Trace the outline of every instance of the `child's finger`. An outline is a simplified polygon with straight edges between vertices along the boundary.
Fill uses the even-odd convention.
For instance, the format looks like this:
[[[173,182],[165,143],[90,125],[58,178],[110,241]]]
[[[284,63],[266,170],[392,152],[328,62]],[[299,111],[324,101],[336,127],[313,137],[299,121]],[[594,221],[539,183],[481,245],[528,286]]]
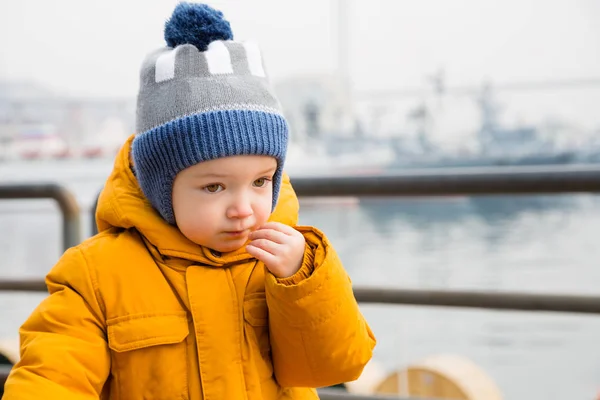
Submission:
[[[288,235],[294,235],[297,231],[293,228],[287,225],[281,223],[275,222],[268,222],[262,226],[261,229],[272,229],[285,234]]]
[[[252,240],[263,239],[269,240],[276,243],[282,244],[286,242],[287,236],[286,234],[276,230],[268,228],[263,229],[259,229],[251,233],[248,237]]]
[[[252,256],[261,261],[266,265],[273,265],[276,260],[275,256],[264,250],[251,244],[246,246],[246,251]]]
[[[278,248],[280,245],[276,243],[266,239],[255,239],[257,240],[252,240],[249,244],[255,247],[263,250],[271,254],[276,255],[278,252]]]

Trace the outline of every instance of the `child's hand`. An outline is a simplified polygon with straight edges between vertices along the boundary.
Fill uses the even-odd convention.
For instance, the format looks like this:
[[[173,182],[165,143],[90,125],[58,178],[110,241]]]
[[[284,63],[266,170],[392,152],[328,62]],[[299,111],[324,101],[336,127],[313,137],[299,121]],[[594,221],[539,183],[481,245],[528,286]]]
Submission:
[[[249,238],[251,241],[246,248],[249,254],[263,262],[272,274],[279,278],[286,278],[295,274],[301,268],[304,255],[305,245],[305,240],[303,235],[292,227],[276,222],[269,222],[250,234]]]

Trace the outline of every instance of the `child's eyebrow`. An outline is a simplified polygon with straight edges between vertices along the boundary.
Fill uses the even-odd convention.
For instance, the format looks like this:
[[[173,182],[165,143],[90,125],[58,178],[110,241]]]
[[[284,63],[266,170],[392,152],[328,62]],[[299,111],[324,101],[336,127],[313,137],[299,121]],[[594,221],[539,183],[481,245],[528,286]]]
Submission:
[[[274,167],[270,167],[257,174],[258,175],[265,175],[270,173],[274,173],[276,171],[277,167],[278,166],[272,166]]]
[[[231,176],[230,174],[225,174],[213,172],[207,172],[205,173],[199,172],[193,175],[194,178],[215,178],[220,179],[227,178]],[[267,175],[271,173],[274,173],[277,168],[277,166],[273,166],[265,169],[260,172],[256,173],[256,175]]]
[[[192,176],[195,178],[226,178],[230,175],[225,174],[213,173],[197,173]]]

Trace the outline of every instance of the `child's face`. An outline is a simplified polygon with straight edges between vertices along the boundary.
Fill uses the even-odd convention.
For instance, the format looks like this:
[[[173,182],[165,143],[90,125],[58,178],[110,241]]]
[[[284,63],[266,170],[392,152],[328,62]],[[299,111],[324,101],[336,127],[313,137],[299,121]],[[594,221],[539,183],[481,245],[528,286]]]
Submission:
[[[272,206],[272,179],[277,167],[276,159],[266,156],[243,155],[221,158],[200,163],[181,171],[175,178],[173,188],[173,208],[177,226],[186,237],[197,244],[222,252],[235,251],[246,244],[249,234],[268,221]]]

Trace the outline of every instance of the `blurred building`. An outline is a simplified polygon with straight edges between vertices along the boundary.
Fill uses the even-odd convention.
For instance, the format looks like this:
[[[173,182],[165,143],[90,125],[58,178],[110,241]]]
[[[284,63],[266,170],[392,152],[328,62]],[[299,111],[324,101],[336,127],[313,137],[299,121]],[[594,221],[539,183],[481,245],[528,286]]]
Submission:
[[[50,91],[44,87],[31,82],[10,82],[2,81],[0,85],[0,159],[74,158],[83,157],[111,157],[129,134],[133,132],[134,122],[135,99],[90,99],[69,97]]]

